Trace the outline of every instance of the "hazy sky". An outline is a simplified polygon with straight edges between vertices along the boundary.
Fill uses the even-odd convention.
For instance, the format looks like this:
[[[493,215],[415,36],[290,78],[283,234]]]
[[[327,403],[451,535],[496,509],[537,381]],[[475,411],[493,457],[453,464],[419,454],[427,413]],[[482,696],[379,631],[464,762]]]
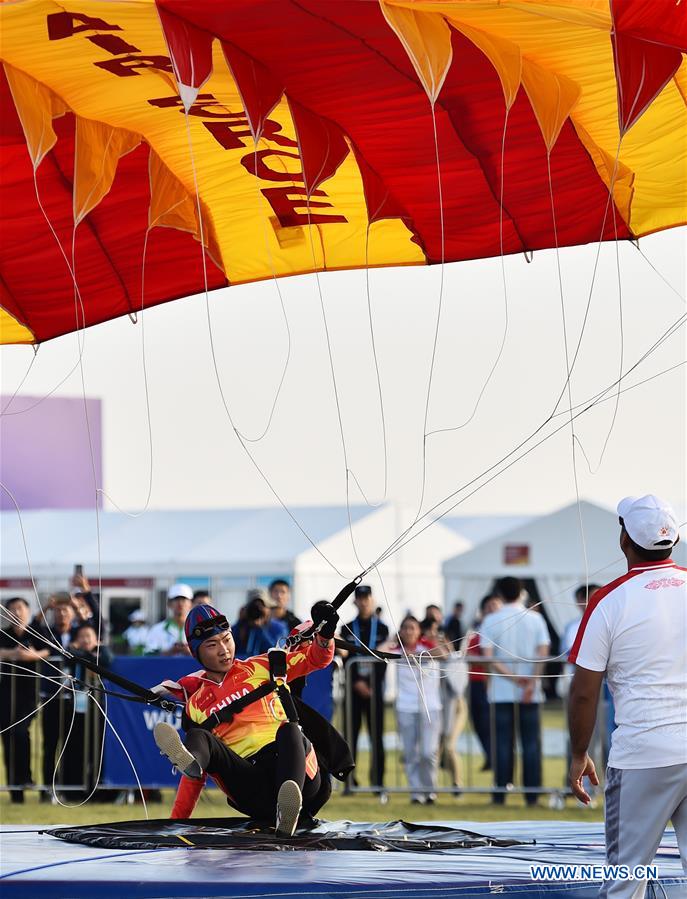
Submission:
[[[143,378],[142,333],[145,337],[153,441],[152,508],[217,507],[272,504],[276,501],[238,443],[222,405],[209,349],[205,299],[201,294],[144,312],[144,329],[125,318],[89,330],[85,335],[83,362],[86,393],[104,400],[104,488],[118,505],[134,511],[145,502],[150,477],[148,429]],[[464,485],[501,459],[548,418],[565,383],[566,371],[556,253],[539,251],[529,265],[522,255],[505,259],[509,325],[504,352],[473,419],[461,429],[429,437],[427,444],[425,507]],[[278,493],[292,505],[345,503],[344,463],[316,277],[305,276],[280,281],[291,334],[291,358],[270,429],[263,440],[248,445]],[[673,501],[684,517],[686,485],[685,445],[687,394],[684,366],[621,395],[616,418],[601,464],[599,459],[614,416],[614,396],[575,422],[575,431],[591,467],[577,447],[580,496],[611,506],[626,493],[658,492]],[[440,267],[372,270],[369,281],[388,437],[388,497],[413,506],[421,495],[424,406],[441,274]],[[631,243],[618,246],[623,328],[621,344],[618,276],[615,244],[602,246],[589,314],[572,380],[572,403],[581,403],[617,379],[622,348],[625,372],[687,309]],[[456,426],[468,420],[498,351],[504,323],[504,299],[500,258],[448,265],[427,430]],[[217,291],[210,295],[212,326],[221,383],[238,428],[251,438],[263,432],[286,357],[287,336],[274,281]],[[327,316],[349,464],[372,502],[383,496],[384,457],[380,414],[367,315],[366,275],[363,271],[324,274],[319,280]],[[550,510],[575,498],[569,425],[468,499],[453,514],[532,513]],[[598,247],[563,249],[560,258],[571,357],[578,342]],[[41,395],[53,389],[78,361],[77,337],[72,335],[44,344],[21,392]],[[685,297],[685,228],[641,240],[641,250],[678,293]],[[625,379],[625,388],[685,360],[684,326]],[[31,360],[32,348],[10,347],[2,350],[2,392],[13,393]],[[80,396],[81,382],[78,366],[56,393]],[[542,437],[567,420],[563,413],[541,431]],[[45,434],[46,457],[57,434]],[[350,502],[362,502],[354,485]],[[567,393],[558,408],[565,414]]]

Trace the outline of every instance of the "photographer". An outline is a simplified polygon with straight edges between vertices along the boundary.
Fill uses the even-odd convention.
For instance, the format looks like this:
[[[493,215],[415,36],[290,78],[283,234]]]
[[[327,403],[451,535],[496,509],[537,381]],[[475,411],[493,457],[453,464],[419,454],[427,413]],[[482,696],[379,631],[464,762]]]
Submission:
[[[233,627],[235,646],[235,658],[242,660],[257,655],[264,653],[273,646],[274,642],[266,630],[266,626],[269,620],[269,612],[263,600],[249,591],[247,604],[241,609],[238,620]]]

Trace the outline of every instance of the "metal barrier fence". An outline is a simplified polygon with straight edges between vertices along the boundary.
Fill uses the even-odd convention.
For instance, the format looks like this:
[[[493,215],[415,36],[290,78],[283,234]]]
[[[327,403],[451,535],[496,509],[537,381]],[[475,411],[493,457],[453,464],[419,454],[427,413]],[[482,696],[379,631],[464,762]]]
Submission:
[[[548,794],[552,806],[560,805],[568,793],[567,774],[569,766],[565,700],[540,704],[535,720],[523,721],[523,706],[515,706],[510,724],[493,704],[486,703],[484,680],[480,691],[474,680],[456,694],[449,689],[451,679],[443,663],[438,664],[438,684],[431,684],[427,667],[407,689],[419,711],[413,712],[399,700],[398,676],[401,664],[360,657],[336,661],[334,685],[334,721],[357,754],[358,767],[344,789],[353,794],[409,793],[423,802],[431,794],[492,794],[495,800],[508,794],[524,794],[531,799]],[[96,683],[82,665],[75,673],[72,663],[57,655],[41,663],[26,663],[21,670],[4,665],[0,681],[0,712],[5,780],[0,790],[18,793],[27,788],[44,792],[89,793],[97,786],[103,748],[104,719],[96,704],[88,699],[87,691],[75,689],[66,676],[72,674],[85,683]],[[606,709],[602,698],[592,755],[600,773],[604,771],[607,752]],[[523,760],[529,751],[532,769],[532,750],[541,763],[541,777],[523,778]],[[513,769],[495,786],[494,773],[512,749]],[[368,677],[370,696],[354,684],[354,665]],[[463,657],[468,668],[484,664],[484,657]],[[431,699],[429,714],[417,702],[422,687],[426,699]],[[142,787],[157,787],[149,779],[142,775]],[[48,676],[33,676],[31,668]],[[499,760],[499,741],[504,749]]]
[[[102,752],[103,718],[96,704],[88,700],[87,692],[75,688],[69,678],[74,672],[74,664],[59,656],[52,656],[41,662],[28,662],[12,667],[5,661],[0,679],[0,730],[2,734],[4,780],[0,790],[11,793],[18,800],[24,789],[39,790],[48,797],[54,791],[61,793],[88,793],[96,787]],[[93,676],[79,665],[78,678],[86,684],[94,683]]]
[[[510,711],[487,701],[486,681],[470,680],[458,694],[452,692],[446,665],[438,660],[419,674],[411,686],[414,696],[400,696],[398,683],[393,684],[395,665],[387,666],[384,660],[348,658],[340,672],[336,720],[356,756],[357,768],[346,784],[346,793],[379,795],[383,802],[387,793],[409,793],[421,803],[436,794],[491,794],[495,803],[503,802],[508,794],[521,794],[533,805],[541,795],[548,796],[551,807],[561,807],[570,791],[567,784],[570,759],[567,732],[567,699],[539,703],[513,704]],[[601,775],[607,758],[606,721],[607,709],[601,696],[595,736],[590,752]],[[357,688],[355,672],[363,665],[369,688]],[[462,660],[470,671],[473,665],[485,666],[482,656],[466,656]],[[434,670],[438,683],[427,682]],[[559,659],[541,659],[544,664]],[[424,691],[425,701],[418,699]]]

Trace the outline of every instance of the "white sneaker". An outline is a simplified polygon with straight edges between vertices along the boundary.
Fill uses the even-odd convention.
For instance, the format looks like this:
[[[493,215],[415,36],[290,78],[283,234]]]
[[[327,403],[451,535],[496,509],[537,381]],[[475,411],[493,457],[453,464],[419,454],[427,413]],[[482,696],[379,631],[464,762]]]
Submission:
[[[155,726],[153,731],[155,741],[162,754],[166,756],[176,768],[189,778],[200,780],[203,776],[203,771],[195,758],[183,744],[176,728],[165,722],[158,722]]]
[[[293,836],[297,826],[299,816],[302,806],[302,798],[301,791],[297,783],[292,780],[287,780],[280,787],[277,799],[276,834],[283,836]]]

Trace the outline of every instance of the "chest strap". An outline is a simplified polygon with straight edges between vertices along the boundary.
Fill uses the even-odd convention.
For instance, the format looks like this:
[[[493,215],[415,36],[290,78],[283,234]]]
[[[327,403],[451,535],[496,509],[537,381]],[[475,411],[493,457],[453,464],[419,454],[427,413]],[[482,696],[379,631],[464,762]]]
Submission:
[[[192,721],[184,710],[182,717],[182,725],[186,731],[192,727],[198,727],[210,732],[221,723],[231,723],[235,715],[240,713],[248,706],[276,691],[281,702],[288,721],[292,723],[299,723],[298,715],[290,692],[286,686],[287,663],[285,650],[273,648],[268,651],[269,673],[270,679],[247,694],[213,713],[204,721],[200,723]]]

